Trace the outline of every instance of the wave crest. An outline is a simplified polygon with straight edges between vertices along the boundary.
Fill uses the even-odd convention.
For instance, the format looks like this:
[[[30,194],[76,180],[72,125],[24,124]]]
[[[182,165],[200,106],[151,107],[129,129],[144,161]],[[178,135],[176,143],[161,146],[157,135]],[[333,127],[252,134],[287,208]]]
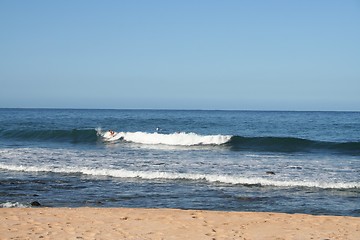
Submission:
[[[144,144],[150,144],[155,145],[159,144],[175,146],[183,146],[206,145],[220,145],[230,141],[232,136],[228,135],[199,135],[195,133],[187,133],[183,132],[168,134],[155,133],[137,132],[115,132],[112,134],[108,131],[104,133],[99,132],[105,141],[110,141],[123,140],[129,142]]]

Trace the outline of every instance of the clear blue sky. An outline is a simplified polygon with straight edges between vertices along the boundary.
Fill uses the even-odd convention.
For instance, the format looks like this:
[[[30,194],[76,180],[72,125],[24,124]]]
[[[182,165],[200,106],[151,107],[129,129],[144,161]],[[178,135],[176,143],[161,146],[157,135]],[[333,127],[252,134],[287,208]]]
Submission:
[[[0,0],[0,107],[120,108],[191,109],[305,110],[360,110],[360,0],[306,0],[220,1],[216,0],[142,1],[69,1],[20,1]]]

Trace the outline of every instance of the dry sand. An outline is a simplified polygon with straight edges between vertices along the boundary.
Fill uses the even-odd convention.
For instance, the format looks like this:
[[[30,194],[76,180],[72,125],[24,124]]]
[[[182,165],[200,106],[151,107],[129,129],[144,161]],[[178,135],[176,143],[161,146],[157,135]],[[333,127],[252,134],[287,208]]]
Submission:
[[[228,212],[189,210],[159,209],[135,209],[113,208],[23,208],[2,208],[0,212],[0,239],[183,239],[187,240],[194,239],[323,239],[354,239],[360,240],[360,218],[354,217],[324,216],[316,216],[301,214],[261,213]]]

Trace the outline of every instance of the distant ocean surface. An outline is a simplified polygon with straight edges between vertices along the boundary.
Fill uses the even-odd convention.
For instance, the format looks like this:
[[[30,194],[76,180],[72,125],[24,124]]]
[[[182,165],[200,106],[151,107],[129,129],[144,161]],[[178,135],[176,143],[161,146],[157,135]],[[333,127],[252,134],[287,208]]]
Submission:
[[[360,216],[360,112],[309,112],[229,111],[129,110],[15,109],[0,109],[0,207],[31,207],[31,203],[36,201],[46,207],[131,207],[197,209],[235,211],[263,211],[354,216]],[[110,129],[114,131],[113,136],[108,133]]]

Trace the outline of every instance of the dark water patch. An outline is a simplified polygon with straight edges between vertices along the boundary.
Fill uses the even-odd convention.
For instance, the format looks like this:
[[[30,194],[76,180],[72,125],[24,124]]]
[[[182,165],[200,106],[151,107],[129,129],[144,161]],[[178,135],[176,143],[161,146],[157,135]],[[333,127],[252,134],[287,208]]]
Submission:
[[[336,153],[348,154],[353,155],[360,155],[360,141],[356,142],[332,142],[311,140],[299,138],[289,137],[251,137],[233,136],[229,142],[224,145],[231,147],[230,148],[231,150],[238,151],[255,151],[278,152],[319,152],[330,151]]]
[[[268,197],[259,197],[243,196],[237,196],[236,199],[237,201],[244,202],[263,202],[268,200]]]
[[[0,130],[0,138],[6,139],[10,139],[24,141],[50,141],[61,142],[82,143],[96,143],[98,139],[97,133],[95,129],[73,129],[69,130],[53,129],[38,130],[26,129],[19,130]]]
[[[360,209],[354,209],[352,212],[354,216],[360,216]]]

